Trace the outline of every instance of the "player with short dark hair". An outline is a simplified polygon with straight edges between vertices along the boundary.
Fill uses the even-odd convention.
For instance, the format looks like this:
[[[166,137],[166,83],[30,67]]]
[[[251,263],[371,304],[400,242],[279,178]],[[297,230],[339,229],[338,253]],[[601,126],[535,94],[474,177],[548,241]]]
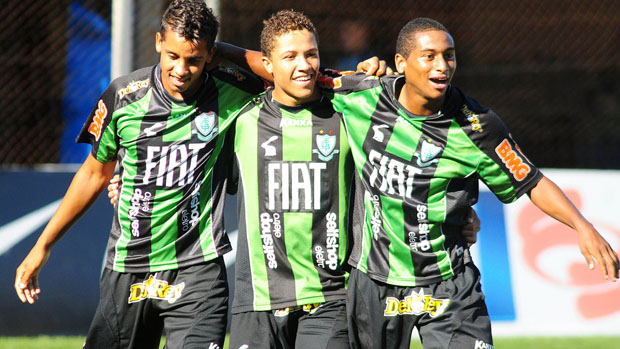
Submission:
[[[425,348],[492,348],[491,325],[481,289],[479,272],[473,263],[467,246],[458,232],[467,208],[477,201],[479,178],[506,204],[527,193],[533,203],[550,216],[578,231],[580,249],[592,269],[596,260],[606,277],[614,281],[618,276],[618,257],[606,241],[572,204],[557,186],[548,179],[524,156],[500,118],[491,110],[482,106],[450,83],[456,68],[455,46],[452,37],[442,25],[430,19],[418,18],[406,25],[399,35],[395,64],[400,75],[372,79],[358,74],[338,78],[333,84],[333,93],[329,94],[335,109],[343,114],[356,169],[361,179],[363,221],[358,253],[353,253],[350,264],[354,267],[348,285],[347,307],[351,345],[355,348],[409,348],[413,326],[417,327]]]
[[[117,162],[120,168],[121,185],[108,245],[105,266],[102,276],[100,301],[85,343],[85,348],[158,348],[163,329],[167,348],[221,348],[224,342],[227,318],[228,289],[223,255],[232,249],[222,224],[227,165],[219,155],[223,148],[226,133],[238,111],[254,96],[263,90],[263,81],[240,71],[223,68],[207,73],[203,67],[213,59],[214,50],[213,41],[217,34],[218,22],[202,0],[174,0],[163,15],[161,31],[156,34],[156,49],[160,56],[160,63],[115,79],[104,92],[81,131],[77,141],[92,143],[92,151],[74,178],[60,206],[42,233],[36,244],[17,270],[15,288],[22,302],[34,303],[40,293],[37,276],[49,256],[52,247],[97,198],[112,176]]]

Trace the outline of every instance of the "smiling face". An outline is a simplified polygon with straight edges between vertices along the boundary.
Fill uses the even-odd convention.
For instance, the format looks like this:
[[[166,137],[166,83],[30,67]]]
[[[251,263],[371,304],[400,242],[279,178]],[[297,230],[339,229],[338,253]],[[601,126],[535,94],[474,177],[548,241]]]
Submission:
[[[175,31],[167,30],[163,36],[158,32],[156,35],[156,50],[160,54],[161,78],[164,87],[171,96],[178,99],[184,99],[192,96],[198,89],[201,85],[202,79],[202,74],[205,64],[211,61],[214,52],[214,48],[209,49],[206,40],[198,40],[196,44],[177,34]]]
[[[396,53],[395,61],[398,72],[404,74],[406,82],[398,98],[399,102],[412,113],[419,115],[428,115],[438,112],[443,102],[445,94],[456,69],[456,61],[454,43],[453,39],[447,32],[439,30],[429,30],[413,33],[412,47],[407,57]]]
[[[273,98],[279,103],[290,106],[295,106],[315,100],[320,97],[316,84],[316,80],[320,64],[318,46],[314,34],[304,29],[287,32],[274,38],[274,44],[269,56],[263,56],[263,63],[267,72],[273,74],[274,82]]]

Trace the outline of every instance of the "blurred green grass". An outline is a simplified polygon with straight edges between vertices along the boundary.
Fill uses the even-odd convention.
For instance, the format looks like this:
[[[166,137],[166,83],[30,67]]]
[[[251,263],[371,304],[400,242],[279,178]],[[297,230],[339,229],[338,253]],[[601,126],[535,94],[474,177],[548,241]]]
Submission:
[[[541,348],[550,349],[595,349],[620,348],[620,336],[616,337],[517,337],[513,338],[509,337],[500,337],[494,339],[494,348],[505,349]],[[36,348],[57,349],[82,348],[84,341],[84,337],[80,336],[37,336],[35,337],[0,337],[0,348],[5,349],[29,349]],[[411,346],[412,349],[421,349],[422,347],[420,343],[416,341]],[[164,340],[161,341],[160,349],[164,347]],[[224,349],[229,348],[226,342]]]

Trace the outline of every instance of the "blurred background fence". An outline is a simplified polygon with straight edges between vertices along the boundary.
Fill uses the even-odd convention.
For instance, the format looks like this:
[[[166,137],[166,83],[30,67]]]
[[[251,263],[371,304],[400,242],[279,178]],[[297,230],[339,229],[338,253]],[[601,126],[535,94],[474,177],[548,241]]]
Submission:
[[[400,28],[410,19],[421,16],[434,18],[448,27],[456,41],[458,68],[454,82],[482,104],[492,108],[502,117],[529,158],[539,167],[620,169],[620,0],[502,0],[366,1],[209,0],[221,23],[220,40],[253,49],[259,49],[259,35],[263,20],[276,10],[290,8],[302,11],[313,20],[319,31],[322,65],[326,67],[353,68],[356,61],[375,54],[392,64],[396,37]],[[97,0],[3,0],[0,10],[0,125],[0,166],[83,162],[89,146],[77,147],[72,142],[87,115],[110,80],[112,11],[112,2]],[[154,35],[168,0],[132,0],[133,32],[124,37],[132,48],[129,54],[132,69],[156,63],[158,59],[154,49]],[[113,0],[125,3],[130,0]]]

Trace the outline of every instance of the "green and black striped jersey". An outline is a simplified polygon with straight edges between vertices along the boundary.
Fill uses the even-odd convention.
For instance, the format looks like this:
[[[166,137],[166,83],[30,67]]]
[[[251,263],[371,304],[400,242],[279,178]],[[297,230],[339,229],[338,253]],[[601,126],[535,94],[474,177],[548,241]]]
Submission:
[[[247,106],[236,120],[234,150],[237,168],[233,173],[234,182],[238,183],[238,205],[239,229],[235,275],[235,289],[233,312],[262,311],[316,303],[345,298],[345,288],[348,275],[345,271],[347,242],[347,211],[353,166],[350,150],[339,114],[334,111],[332,105],[325,99],[297,107],[288,107],[275,102],[269,89],[265,94]]]
[[[401,286],[420,286],[438,282],[453,276],[469,257],[469,252],[460,232],[469,207],[477,201],[479,178],[483,181],[502,202],[512,202],[535,186],[543,175],[522,153],[499,117],[492,111],[483,107],[453,86],[448,89],[444,104],[439,113],[428,116],[420,116],[409,113],[397,100],[397,93],[404,84],[405,76],[367,77],[361,73],[334,79],[331,83],[332,93],[323,92],[331,99],[335,109],[342,113],[352,151],[357,173],[361,180],[363,222],[357,225],[362,235],[351,256],[350,264],[378,281]]]
[[[225,133],[242,107],[264,88],[261,80],[237,70],[220,68],[205,75],[203,85],[191,101],[178,100],[169,95],[162,85],[160,65],[148,67],[114,80],[104,92],[81,131],[77,141],[92,144],[91,155],[101,162],[119,161],[121,180],[118,199],[107,248],[106,267],[119,272],[138,272],[168,270],[208,261],[229,251],[231,247],[223,227],[224,190],[231,159],[220,158]]]

